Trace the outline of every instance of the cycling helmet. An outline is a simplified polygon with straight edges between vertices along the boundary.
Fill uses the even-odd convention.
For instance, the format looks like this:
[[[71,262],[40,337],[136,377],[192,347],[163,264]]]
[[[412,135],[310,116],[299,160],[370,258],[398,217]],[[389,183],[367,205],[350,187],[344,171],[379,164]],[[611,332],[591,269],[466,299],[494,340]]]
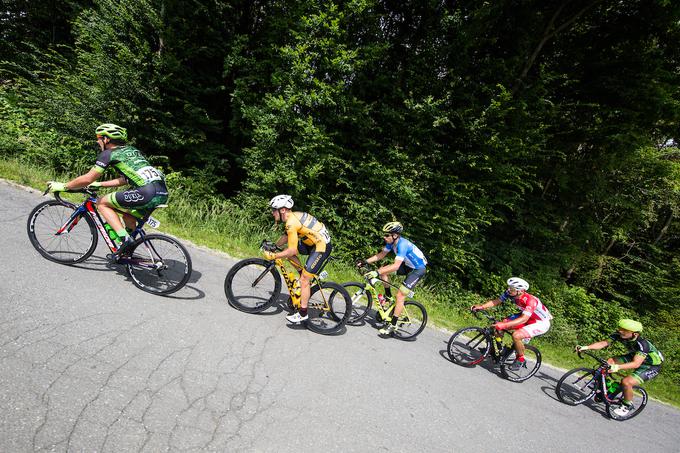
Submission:
[[[389,222],[383,226],[382,231],[383,233],[400,234],[403,230],[403,226],[401,223],[394,221],[396,222]]]
[[[529,289],[529,285],[528,282],[523,279],[516,277],[512,277],[507,280],[507,283],[508,287],[513,288],[517,290],[521,290],[525,291]]]
[[[96,135],[109,137],[109,138],[117,140],[127,140],[127,130],[124,128],[114,124],[106,123],[101,125],[97,127],[95,131]]]
[[[638,333],[642,331],[643,327],[641,323],[637,321],[629,319],[621,319],[618,323],[619,328],[633,332],[637,332]]]
[[[288,195],[282,194],[283,195],[278,195],[271,199],[268,205],[273,209],[287,208],[289,209],[293,207],[294,203],[292,197]]]

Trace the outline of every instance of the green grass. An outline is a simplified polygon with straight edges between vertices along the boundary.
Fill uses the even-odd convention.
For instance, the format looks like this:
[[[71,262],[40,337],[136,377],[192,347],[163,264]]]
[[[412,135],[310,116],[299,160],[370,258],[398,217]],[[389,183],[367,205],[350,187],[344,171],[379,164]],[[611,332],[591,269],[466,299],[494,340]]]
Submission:
[[[199,201],[171,194],[169,208],[156,210],[153,215],[162,223],[160,230],[188,240],[195,244],[224,252],[236,258],[258,256],[260,241],[265,238],[272,240],[278,237],[282,232],[273,229],[271,225],[259,225],[247,216],[240,208],[229,201],[217,198]],[[480,296],[463,290],[450,290],[445,293],[426,286],[418,290],[418,300],[428,308],[429,324],[452,331],[463,326],[484,324],[467,313],[466,307],[483,300]],[[68,181],[70,176],[56,174],[52,171],[28,165],[15,159],[0,158],[0,177],[43,191],[47,180]],[[554,332],[550,332],[543,338],[538,338],[531,342],[540,348],[545,362],[564,369],[593,365],[592,361],[579,359],[572,351],[573,345],[559,344]],[[663,371],[656,379],[646,385],[647,390],[655,398],[680,407],[680,389],[670,376],[664,376]],[[327,266],[331,279],[340,282],[361,281],[361,277],[350,265],[335,261]]]

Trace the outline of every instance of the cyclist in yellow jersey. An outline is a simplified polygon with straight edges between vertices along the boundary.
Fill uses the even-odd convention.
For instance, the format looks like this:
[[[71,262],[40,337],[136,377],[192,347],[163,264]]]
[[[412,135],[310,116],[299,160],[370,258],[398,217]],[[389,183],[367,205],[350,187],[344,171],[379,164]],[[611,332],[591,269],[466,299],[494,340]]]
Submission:
[[[264,252],[265,258],[271,260],[282,258],[288,258],[302,266],[297,256],[298,254],[309,255],[306,263],[300,276],[301,304],[299,311],[287,316],[288,321],[298,323],[308,319],[307,310],[310,293],[310,278],[317,275],[331,253],[332,248],[330,236],[323,223],[308,213],[291,211],[294,204],[292,197],[288,195],[278,195],[270,200],[269,205],[276,223],[281,221],[285,222],[286,233],[276,243],[280,247],[287,243],[287,248],[280,252]]]

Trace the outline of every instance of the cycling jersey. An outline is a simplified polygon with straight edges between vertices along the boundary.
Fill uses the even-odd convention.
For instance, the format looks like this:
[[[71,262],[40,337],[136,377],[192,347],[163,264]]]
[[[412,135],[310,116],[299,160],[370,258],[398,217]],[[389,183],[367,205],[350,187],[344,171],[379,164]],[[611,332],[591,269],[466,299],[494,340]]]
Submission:
[[[635,355],[639,355],[645,358],[643,365],[659,365],[663,362],[664,358],[660,351],[648,340],[639,337],[636,339],[624,340],[617,331],[610,336],[611,340],[623,343],[631,356]]]
[[[507,290],[498,298],[503,302],[509,299],[514,301],[518,308],[522,310],[522,314],[529,315],[529,319],[527,323],[535,322],[536,321],[551,320],[552,316],[543,303],[536,297],[526,292],[516,297],[511,296]]]
[[[302,212],[290,212],[286,221],[285,227],[288,240],[288,248],[293,248],[297,249],[299,240],[306,245],[314,245],[317,252],[325,252],[327,244],[331,241],[330,236],[323,223],[319,221],[310,214]]]
[[[427,260],[421,250],[410,241],[404,237],[400,237],[396,242],[396,250],[394,250],[394,243],[385,245],[383,251],[387,252],[394,251],[396,256],[394,261],[404,261],[407,266],[414,269],[424,269],[427,264]]]
[[[154,182],[164,182],[165,178],[162,172],[149,164],[149,163],[139,150],[131,146],[126,145],[113,148],[106,149],[100,153],[93,168],[96,172],[103,173],[106,168],[111,165],[121,174],[126,177],[128,183],[134,187],[141,187]]]

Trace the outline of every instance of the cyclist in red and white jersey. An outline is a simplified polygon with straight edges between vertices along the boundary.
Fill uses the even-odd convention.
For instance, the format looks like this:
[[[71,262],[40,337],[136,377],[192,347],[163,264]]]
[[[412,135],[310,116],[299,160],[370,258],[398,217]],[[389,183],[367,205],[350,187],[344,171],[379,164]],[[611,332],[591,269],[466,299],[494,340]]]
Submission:
[[[524,359],[524,342],[533,337],[544,334],[549,330],[552,316],[543,303],[536,297],[526,292],[530,286],[527,281],[517,277],[513,277],[507,280],[508,289],[500,297],[471,307],[472,311],[481,310],[497,306],[510,298],[522,312],[510,316],[493,326],[499,331],[506,330],[511,332],[517,356],[514,363],[510,365],[510,370],[519,370],[523,365]]]

